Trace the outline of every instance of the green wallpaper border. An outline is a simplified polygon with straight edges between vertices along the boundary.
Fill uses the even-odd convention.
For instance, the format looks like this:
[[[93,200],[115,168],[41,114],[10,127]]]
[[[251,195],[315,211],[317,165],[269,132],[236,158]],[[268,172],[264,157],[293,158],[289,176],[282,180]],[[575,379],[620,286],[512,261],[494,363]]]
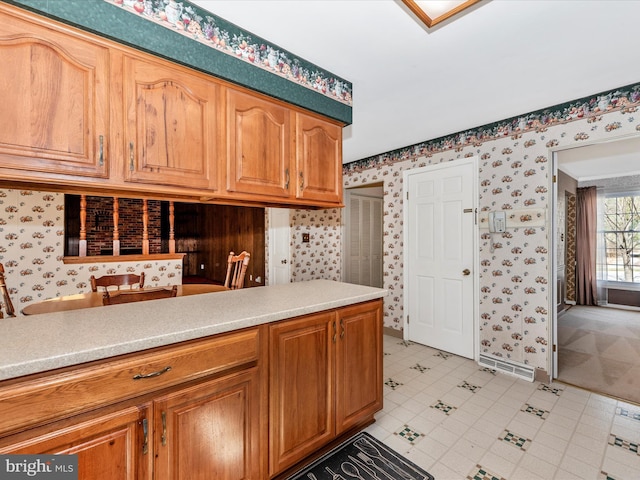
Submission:
[[[103,0],[0,0],[68,24],[110,39],[204,72],[340,121],[347,125],[352,123],[352,107],[284,78],[223,53],[166,28],[132,14]]]

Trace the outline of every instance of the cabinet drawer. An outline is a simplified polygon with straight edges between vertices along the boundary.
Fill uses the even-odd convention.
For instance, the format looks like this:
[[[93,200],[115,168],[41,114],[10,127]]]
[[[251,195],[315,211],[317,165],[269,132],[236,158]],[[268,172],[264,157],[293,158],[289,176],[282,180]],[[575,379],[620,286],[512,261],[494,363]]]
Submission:
[[[256,361],[258,357],[259,330],[255,328],[163,348],[147,352],[119,357],[57,372],[27,380],[0,385],[0,435],[26,427],[65,417],[115,402],[146,394],[187,381],[222,372],[231,368]]]

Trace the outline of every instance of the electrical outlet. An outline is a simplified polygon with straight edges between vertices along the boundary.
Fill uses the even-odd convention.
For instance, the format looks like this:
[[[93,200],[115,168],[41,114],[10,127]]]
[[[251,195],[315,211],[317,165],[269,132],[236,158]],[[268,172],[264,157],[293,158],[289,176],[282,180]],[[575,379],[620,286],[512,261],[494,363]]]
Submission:
[[[200,267],[201,270],[204,270],[205,266],[204,264],[201,264]]]
[[[302,236],[302,242],[305,243],[309,243],[310,241],[310,234],[308,233],[303,233]]]

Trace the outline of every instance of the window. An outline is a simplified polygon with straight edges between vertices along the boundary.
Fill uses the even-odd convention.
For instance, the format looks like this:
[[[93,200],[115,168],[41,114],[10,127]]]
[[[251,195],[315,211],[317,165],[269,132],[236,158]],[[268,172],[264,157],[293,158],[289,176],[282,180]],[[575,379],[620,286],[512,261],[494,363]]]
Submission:
[[[607,194],[602,203],[602,230],[604,254],[601,263],[603,274],[603,279],[610,282],[640,283],[640,193],[627,194]]]

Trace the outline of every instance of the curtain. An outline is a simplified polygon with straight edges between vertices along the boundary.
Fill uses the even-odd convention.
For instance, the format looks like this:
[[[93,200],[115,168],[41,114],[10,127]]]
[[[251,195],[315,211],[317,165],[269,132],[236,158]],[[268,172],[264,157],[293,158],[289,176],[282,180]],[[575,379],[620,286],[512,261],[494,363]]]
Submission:
[[[577,304],[588,305],[598,305],[598,275],[596,269],[596,260],[598,252],[597,243],[598,216],[597,211],[597,187],[578,188],[576,198],[576,214],[577,218],[576,231],[576,288]]]

